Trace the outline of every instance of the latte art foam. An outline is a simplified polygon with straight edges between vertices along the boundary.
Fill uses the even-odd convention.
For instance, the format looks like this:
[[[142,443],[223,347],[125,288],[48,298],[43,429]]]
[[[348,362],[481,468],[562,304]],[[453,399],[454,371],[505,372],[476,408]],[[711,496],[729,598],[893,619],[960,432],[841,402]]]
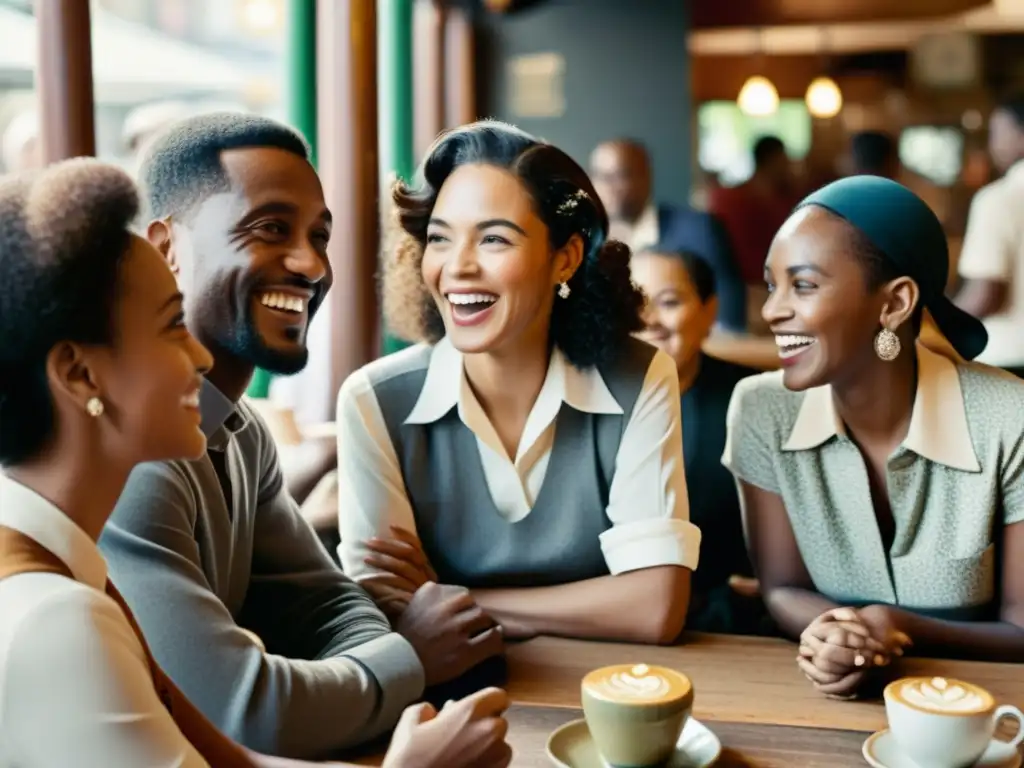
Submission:
[[[619,665],[593,671],[586,676],[583,683],[585,690],[595,697],[614,702],[644,704],[658,702],[671,701],[688,694],[690,690],[690,684],[686,677],[667,668],[653,667],[643,664]]]
[[[939,677],[928,679],[913,679],[899,688],[899,696],[910,705],[923,709],[937,712],[966,713],[981,711],[989,708],[992,704],[991,698],[987,693],[967,684]]]

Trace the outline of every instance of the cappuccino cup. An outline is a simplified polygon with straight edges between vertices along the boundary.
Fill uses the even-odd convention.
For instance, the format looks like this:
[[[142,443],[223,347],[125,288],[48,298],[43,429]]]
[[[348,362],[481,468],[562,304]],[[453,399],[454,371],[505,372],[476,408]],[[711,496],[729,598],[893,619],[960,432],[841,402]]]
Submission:
[[[908,677],[891,682],[884,690],[885,707],[891,734],[903,754],[923,768],[966,768],[974,764],[986,750],[1000,721],[1007,717],[1015,719],[1021,728],[1010,743],[1016,748],[1024,738],[1024,714],[1014,706],[997,706],[992,694],[980,687],[964,681],[940,677]]]
[[[582,709],[592,738],[605,762],[613,768],[645,768],[661,765],[671,756],[692,709],[694,693],[692,684],[687,676],[673,669],[642,664],[622,664],[593,670],[583,678],[581,686]]]

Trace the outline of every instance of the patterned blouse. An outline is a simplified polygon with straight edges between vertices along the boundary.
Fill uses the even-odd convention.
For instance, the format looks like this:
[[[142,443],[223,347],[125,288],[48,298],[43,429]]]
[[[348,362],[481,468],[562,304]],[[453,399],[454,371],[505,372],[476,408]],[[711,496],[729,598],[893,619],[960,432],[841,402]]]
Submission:
[[[875,519],[865,461],[837,415],[829,386],[794,393],[784,387],[779,371],[740,381],[730,403],[727,441],[722,460],[736,478],[781,496],[806,567],[818,592],[844,604],[886,603],[947,619],[984,620],[996,617],[1002,527],[1024,520],[1024,382],[1000,370],[975,363],[953,361],[918,344],[918,386],[907,437],[888,459],[886,479],[895,526],[893,545],[886,551]]]

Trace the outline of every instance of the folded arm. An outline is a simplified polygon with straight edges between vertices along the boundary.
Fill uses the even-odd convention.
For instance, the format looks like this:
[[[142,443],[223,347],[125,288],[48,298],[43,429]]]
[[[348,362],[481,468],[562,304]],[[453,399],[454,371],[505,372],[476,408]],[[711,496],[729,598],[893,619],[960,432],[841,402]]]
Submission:
[[[613,526],[601,535],[601,544],[611,575],[570,584],[540,588],[485,590],[474,593],[479,603],[499,621],[527,634],[544,634],[645,643],[671,643],[677,639],[684,626],[690,599],[690,575],[699,562],[700,531],[690,523],[682,448],[680,399],[676,369],[669,356],[659,353],[653,359],[618,450],[607,512]]]
[[[365,740],[395,724],[402,708],[422,692],[422,669],[407,641],[391,633],[385,619],[359,588],[330,566],[327,556],[282,489],[261,507],[253,544],[253,576],[244,608],[251,626],[272,651],[266,654],[243,632],[208,580],[195,536],[197,514],[195,496],[182,467],[155,463],[135,470],[101,541],[113,577],[134,612],[158,662],[182,690],[217,727],[246,746],[263,752],[297,756],[318,755]],[[211,530],[227,521],[203,521]]]
[[[504,627],[512,629],[508,633],[513,640],[517,635],[526,637],[538,634],[646,644],[669,644],[676,641],[684,626],[689,592],[690,570],[675,566],[660,566],[615,576],[606,576],[560,586],[513,589],[476,590],[472,593],[479,605]]]

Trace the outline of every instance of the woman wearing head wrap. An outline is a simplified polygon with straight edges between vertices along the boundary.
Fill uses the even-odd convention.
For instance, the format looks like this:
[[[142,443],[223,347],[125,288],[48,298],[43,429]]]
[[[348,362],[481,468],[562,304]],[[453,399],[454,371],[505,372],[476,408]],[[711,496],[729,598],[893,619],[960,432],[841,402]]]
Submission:
[[[849,695],[857,689],[869,668],[899,654],[911,642],[920,654],[1012,660],[1024,660],[1024,524],[1024,382],[970,360],[984,348],[987,336],[979,321],[956,308],[943,294],[948,268],[947,244],[939,221],[921,200],[901,185],[879,177],[863,176],[836,181],[801,202],[774,240],[764,272],[771,293],[762,313],[775,335],[784,369],[740,382],[730,406],[728,440],[723,460],[739,481],[751,553],[770,611],[783,630],[802,639],[800,667],[826,694]],[[921,343],[922,324],[938,338],[930,344]]]

